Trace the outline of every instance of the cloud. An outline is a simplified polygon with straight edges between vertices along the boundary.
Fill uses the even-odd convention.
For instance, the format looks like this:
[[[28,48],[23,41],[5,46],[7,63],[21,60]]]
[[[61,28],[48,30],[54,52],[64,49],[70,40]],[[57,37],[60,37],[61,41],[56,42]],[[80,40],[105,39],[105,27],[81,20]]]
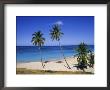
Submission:
[[[63,25],[63,22],[62,21],[58,21],[54,24]]]

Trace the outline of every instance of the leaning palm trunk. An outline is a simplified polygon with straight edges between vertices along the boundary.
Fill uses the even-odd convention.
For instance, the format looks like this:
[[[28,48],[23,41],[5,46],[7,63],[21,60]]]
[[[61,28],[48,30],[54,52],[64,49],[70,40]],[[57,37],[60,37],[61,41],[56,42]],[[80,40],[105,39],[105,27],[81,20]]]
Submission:
[[[61,52],[67,65],[67,68],[71,69],[68,63],[67,62],[66,57],[64,55],[62,47],[60,43],[60,42],[59,40],[59,44]]]
[[[42,59],[42,54],[40,46],[39,48],[41,59],[42,67],[44,68],[43,60]]]

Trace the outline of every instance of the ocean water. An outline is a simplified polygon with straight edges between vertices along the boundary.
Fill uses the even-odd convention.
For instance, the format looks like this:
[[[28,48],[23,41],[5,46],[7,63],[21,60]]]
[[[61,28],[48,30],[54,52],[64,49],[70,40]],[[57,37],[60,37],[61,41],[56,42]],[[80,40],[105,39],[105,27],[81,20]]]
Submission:
[[[40,61],[40,57],[41,58],[39,50],[37,46],[16,46],[16,58],[17,62],[29,62],[33,61],[31,62],[36,61]],[[41,48],[43,61],[47,61],[48,59],[48,61],[53,60],[62,59],[63,57],[61,53],[60,48],[59,46],[44,46]],[[72,45],[70,46],[62,46],[64,55],[66,56],[64,57],[70,57],[75,55],[76,53],[75,49],[77,48],[77,45]],[[89,45],[88,47],[94,52],[94,45]]]

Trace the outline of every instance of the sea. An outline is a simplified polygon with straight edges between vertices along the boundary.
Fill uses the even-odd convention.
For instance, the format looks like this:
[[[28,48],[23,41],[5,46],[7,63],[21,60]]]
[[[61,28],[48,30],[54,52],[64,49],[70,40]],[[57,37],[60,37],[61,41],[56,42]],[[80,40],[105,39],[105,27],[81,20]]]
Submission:
[[[17,62],[29,62],[40,61],[41,57],[41,55],[37,46],[16,46],[16,58]],[[43,61],[51,61],[56,60],[63,59],[63,55],[62,54],[59,46],[43,46],[41,47],[42,57]],[[65,57],[74,57],[74,54],[75,56],[77,52],[75,51],[78,46],[76,45],[69,45],[67,46],[62,46],[63,52]],[[93,53],[94,51],[94,45],[88,45],[88,47]]]

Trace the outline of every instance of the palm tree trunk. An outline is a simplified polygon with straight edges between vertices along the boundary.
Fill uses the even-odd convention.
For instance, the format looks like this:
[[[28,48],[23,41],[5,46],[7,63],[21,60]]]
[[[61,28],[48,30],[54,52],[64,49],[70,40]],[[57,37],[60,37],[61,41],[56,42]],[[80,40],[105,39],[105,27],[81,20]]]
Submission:
[[[64,55],[62,47],[60,43],[60,42],[59,40],[59,44],[61,52],[67,65],[67,68],[71,69],[67,61],[65,56]]]
[[[85,69],[83,67],[83,72],[85,72]]]
[[[42,54],[40,46],[39,48],[41,59],[42,67],[44,68],[43,60],[42,59]]]

